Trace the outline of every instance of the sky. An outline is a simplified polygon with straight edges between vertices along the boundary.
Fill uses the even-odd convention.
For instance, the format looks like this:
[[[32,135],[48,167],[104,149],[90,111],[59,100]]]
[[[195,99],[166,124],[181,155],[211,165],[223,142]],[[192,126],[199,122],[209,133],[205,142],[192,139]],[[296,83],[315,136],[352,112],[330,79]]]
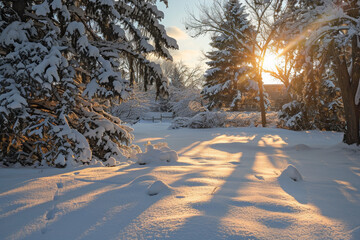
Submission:
[[[197,67],[199,66],[205,69],[207,68],[206,61],[204,53],[208,52],[211,48],[209,44],[210,42],[210,36],[201,36],[193,39],[186,30],[185,27],[185,20],[189,18],[189,13],[194,13],[197,17],[199,14],[199,9],[198,7],[200,3],[210,3],[213,1],[207,0],[170,0],[167,8],[164,3],[160,2],[157,3],[158,9],[164,12],[164,20],[161,22],[166,28],[168,35],[176,39],[179,46],[179,50],[171,52],[175,62],[181,61],[190,67]],[[269,74],[263,73],[263,80],[265,84],[281,83],[279,81],[274,79]]]
[[[208,36],[204,36],[196,38],[190,37],[185,28],[185,21],[188,17],[188,13],[191,12],[198,13],[198,8],[197,8],[199,1],[195,0],[169,0],[169,4],[168,9],[162,2],[158,3],[158,8],[165,13],[165,19],[161,22],[166,28],[168,35],[176,39],[178,43],[179,47],[179,51],[173,51],[172,54],[175,61],[181,61],[191,67],[194,67],[201,63],[204,68],[205,64],[203,53],[211,49],[209,45],[210,39]]]

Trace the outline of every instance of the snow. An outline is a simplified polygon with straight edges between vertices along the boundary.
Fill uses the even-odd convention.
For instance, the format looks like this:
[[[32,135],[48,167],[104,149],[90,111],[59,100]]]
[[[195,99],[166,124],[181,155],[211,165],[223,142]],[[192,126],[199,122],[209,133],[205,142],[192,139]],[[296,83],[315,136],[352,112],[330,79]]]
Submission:
[[[4,47],[8,47],[6,46],[12,45],[17,42],[24,42],[28,41],[29,35],[27,31],[31,28],[32,24],[32,22],[23,23],[23,22],[14,21],[6,27],[0,34],[0,44]]]
[[[50,13],[50,8],[48,4],[48,1],[44,1],[42,4],[36,5],[33,6],[32,9],[35,10],[36,15],[41,16],[48,16],[46,15]]]
[[[85,26],[80,22],[72,21],[74,22],[69,23],[67,27],[67,32],[72,35],[73,34],[74,34],[76,30],[80,36],[84,35],[85,33]]]
[[[35,168],[0,168],[0,239],[158,239],[350,239],[360,239],[360,147],[343,145],[341,133],[315,131],[297,132],[282,129],[249,127],[243,128],[169,129],[169,123],[139,123],[134,125],[135,143],[146,148],[151,140],[153,150],[176,150],[179,160],[169,163],[140,165],[129,162],[116,167],[78,167],[70,169]],[[297,175],[295,169],[301,174],[303,181],[293,181],[289,177],[281,178],[285,173],[293,177]],[[304,150],[297,148],[302,144],[312,147]]]
[[[298,170],[294,166],[290,164],[285,170],[281,173],[280,178],[284,178],[285,177],[289,178],[294,181],[296,182],[304,180],[303,179],[301,175]]]
[[[155,162],[176,162],[178,159],[178,154],[173,150],[167,147],[167,144],[154,145],[149,142],[149,143],[146,144],[146,152],[144,153],[140,153],[136,155],[137,159],[137,163],[140,165],[144,165],[149,164]]]
[[[170,189],[170,187],[161,181],[157,181],[155,182],[150,186],[149,187],[147,190],[147,194],[151,196],[154,196],[159,194],[160,193]]]
[[[115,158],[114,157],[110,157],[105,163],[105,166],[113,167],[117,165],[118,165],[118,164]]]

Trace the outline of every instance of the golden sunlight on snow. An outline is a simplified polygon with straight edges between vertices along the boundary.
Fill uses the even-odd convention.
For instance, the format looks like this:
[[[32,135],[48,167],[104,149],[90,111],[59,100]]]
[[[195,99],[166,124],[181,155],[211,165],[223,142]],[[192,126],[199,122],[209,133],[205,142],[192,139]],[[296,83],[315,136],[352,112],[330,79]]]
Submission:
[[[16,233],[11,236],[12,239],[20,239],[41,232],[38,239],[46,239],[46,231],[55,231],[54,225],[66,229],[71,228],[74,222],[86,220],[86,224],[77,224],[77,239],[87,239],[105,232],[112,232],[108,239],[230,239],[245,238],[268,239],[312,239],[314,235],[326,239],[351,239],[342,221],[326,216],[310,199],[306,198],[306,182],[299,185],[292,181],[288,182],[279,180],[280,173],[289,163],[290,158],[282,147],[289,145],[281,136],[268,134],[243,135],[218,135],[208,140],[195,142],[181,149],[179,162],[175,164],[146,166],[131,165],[109,168],[88,168],[40,177],[0,194],[3,197],[26,192],[26,199],[18,199],[19,207],[0,216],[1,220],[14,214],[20,214],[28,208],[43,206],[45,210],[42,215],[33,216],[25,226],[20,227]],[[163,181],[169,187],[163,193],[151,197],[146,194],[146,188],[155,181]],[[349,201],[355,200],[348,194],[356,188],[344,180],[336,180],[340,190]],[[150,138],[143,138],[138,142],[147,142]],[[72,237],[64,232],[64,239]],[[95,206],[98,211],[91,211]]]
[[[279,148],[283,147],[288,144],[279,136],[277,135],[265,135],[259,140],[258,145],[258,146],[262,147],[271,146],[269,147]]]
[[[165,138],[144,138],[140,140],[135,141],[137,142],[135,143],[146,143],[150,141],[150,142],[153,141],[162,140]]]
[[[178,237],[177,232],[184,234],[184,229],[194,234],[193,228],[199,228],[192,237],[197,238],[207,238],[207,231],[211,233],[215,228],[224,233],[223,237],[228,238],[229,234],[235,236],[253,236],[260,239],[297,238],[302,237],[309,238],[320,228],[326,228],[325,238],[342,238],[337,233],[343,231],[342,223],[321,215],[321,211],[311,204],[300,203],[281,188],[277,182],[277,178],[280,171],[287,164],[281,151],[273,154],[271,160],[264,153],[258,152],[251,156],[242,152],[230,152],[236,144],[241,149],[242,145],[253,141],[256,146],[256,136],[246,137],[220,135],[209,141],[198,142],[181,150],[182,156],[180,161],[186,165],[173,167],[158,166],[151,173],[170,185],[174,187],[172,194],[162,199],[148,208],[117,236],[122,239],[128,237],[136,238],[146,234],[143,230],[165,232],[168,238]],[[278,148],[287,144],[278,136],[265,135],[260,141],[266,146]],[[196,225],[202,221],[205,225]],[[191,221],[196,226],[191,226]],[[189,239],[185,234],[184,238]]]

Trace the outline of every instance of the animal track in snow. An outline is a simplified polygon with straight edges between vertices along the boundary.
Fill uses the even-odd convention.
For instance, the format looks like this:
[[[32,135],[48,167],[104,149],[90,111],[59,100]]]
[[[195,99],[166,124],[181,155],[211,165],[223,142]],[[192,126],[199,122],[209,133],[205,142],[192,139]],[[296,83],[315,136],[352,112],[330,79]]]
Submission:
[[[56,182],[57,189],[53,197],[53,205],[52,209],[48,210],[45,216],[47,221],[49,221],[55,218],[56,214],[58,211],[58,209],[56,205],[56,201],[59,200],[60,196],[59,192],[64,186],[62,182],[61,181],[57,183]],[[44,229],[41,230],[42,233],[45,233],[47,231],[45,227]]]

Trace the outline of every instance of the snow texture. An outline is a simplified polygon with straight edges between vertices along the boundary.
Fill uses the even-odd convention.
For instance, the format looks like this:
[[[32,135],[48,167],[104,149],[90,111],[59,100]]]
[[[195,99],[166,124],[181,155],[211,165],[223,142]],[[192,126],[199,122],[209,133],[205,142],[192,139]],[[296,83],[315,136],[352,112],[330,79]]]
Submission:
[[[133,127],[137,145],[150,140],[160,148],[165,146],[161,142],[167,142],[172,150],[179,152],[179,160],[171,164],[151,165],[124,164],[116,167],[84,166],[70,169],[36,168],[0,168],[0,206],[1,212],[0,239],[58,240],[67,239],[165,239],[181,240],[202,239],[312,239],[355,240],[359,239],[360,214],[359,183],[360,172],[359,147],[342,144],[342,133],[318,131],[297,132],[282,129],[264,128],[220,128],[168,130],[169,124],[138,123]],[[287,176],[279,179],[280,174],[289,164],[299,169],[305,181],[293,181]],[[305,143],[314,148],[310,151],[297,151],[288,147]]]

